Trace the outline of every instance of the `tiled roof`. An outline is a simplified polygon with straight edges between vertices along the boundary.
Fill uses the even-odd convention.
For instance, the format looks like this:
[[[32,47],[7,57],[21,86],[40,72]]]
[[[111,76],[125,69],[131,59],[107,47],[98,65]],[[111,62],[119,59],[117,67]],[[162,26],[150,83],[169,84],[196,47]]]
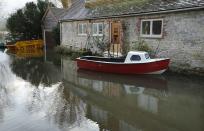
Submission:
[[[67,11],[63,18],[62,19],[62,20],[73,19],[79,19],[86,18],[86,17],[89,13],[90,9],[85,8],[85,1],[83,0],[73,0],[72,5]]]
[[[94,8],[85,8],[85,4],[84,0],[75,0],[75,1],[72,7],[68,10],[66,14],[62,19],[63,20],[73,20],[90,19],[104,17],[110,17],[123,15],[140,14],[146,13],[161,12],[166,11],[166,12],[174,10],[186,9],[186,10],[194,8],[204,8],[204,0],[117,0],[120,2],[116,3],[117,2],[104,5],[101,5]]]
[[[67,9],[59,8],[51,7],[50,10],[56,18],[57,19],[59,20],[61,18],[65,15],[67,11],[65,10]]]

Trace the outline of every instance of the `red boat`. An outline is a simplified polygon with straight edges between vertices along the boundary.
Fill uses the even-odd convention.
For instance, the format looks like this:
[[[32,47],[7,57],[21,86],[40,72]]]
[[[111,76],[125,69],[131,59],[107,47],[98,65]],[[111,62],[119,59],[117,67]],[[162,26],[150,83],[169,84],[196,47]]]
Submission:
[[[152,59],[150,58],[148,53],[147,52],[139,51],[130,51],[127,55],[126,57],[112,58],[104,57],[88,56],[84,56],[76,59],[77,61],[77,65],[79,69],[85,69],[95,71],[111,73],[126,74],[160,74],[166,71],[170,62],[170,59],[168,58],[158,58]]]

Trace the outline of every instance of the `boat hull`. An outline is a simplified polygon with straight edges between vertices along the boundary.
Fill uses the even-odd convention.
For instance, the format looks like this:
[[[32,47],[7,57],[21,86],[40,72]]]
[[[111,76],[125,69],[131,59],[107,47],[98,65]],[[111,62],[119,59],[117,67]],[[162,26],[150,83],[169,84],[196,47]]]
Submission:
[[[78,58],[77,61],[77,65],[79,69],[83,69],[95,71],[102,72],[110,73],[125,74],[160,74],[167,70],[169,65],[170,59],[164,59],[157,61],[146,63],[124,63],[108,62],[92,61]]]

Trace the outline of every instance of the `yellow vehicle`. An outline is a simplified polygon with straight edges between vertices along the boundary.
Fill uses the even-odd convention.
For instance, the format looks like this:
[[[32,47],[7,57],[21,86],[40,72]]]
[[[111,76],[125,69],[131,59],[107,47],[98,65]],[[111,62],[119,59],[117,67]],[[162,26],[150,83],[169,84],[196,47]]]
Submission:
[[[19,50],[34,49],[38,49],[43,48],[43,40],[32,40],[28,41],[20,41],[16,42],[16,43],[15,46],[16,44],[16,49]]]
[[[26,50],[35,49],[39,49],[43,48],[43,40],[30,40],[26,41],[19,41],[17,42],[13,45],[7,45],[7,48],[10,50]]]

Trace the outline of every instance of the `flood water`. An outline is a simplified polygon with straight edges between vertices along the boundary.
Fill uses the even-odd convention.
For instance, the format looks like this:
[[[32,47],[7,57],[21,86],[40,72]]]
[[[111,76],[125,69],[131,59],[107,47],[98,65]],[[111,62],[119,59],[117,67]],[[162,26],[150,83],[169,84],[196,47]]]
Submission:
[[[15,55],[11,54],[5,54],[0,51],[0,131],[204,131],[204,78],[193,76],[184,76],[176,74],[168,73],[161,75],[141,75],[135,76],[108,74],[81,70],[77,70],[76,63],[65,56],[59,56],[51,52],[45,55],[42,51],[38,51],[30,53],[22,52]]]

